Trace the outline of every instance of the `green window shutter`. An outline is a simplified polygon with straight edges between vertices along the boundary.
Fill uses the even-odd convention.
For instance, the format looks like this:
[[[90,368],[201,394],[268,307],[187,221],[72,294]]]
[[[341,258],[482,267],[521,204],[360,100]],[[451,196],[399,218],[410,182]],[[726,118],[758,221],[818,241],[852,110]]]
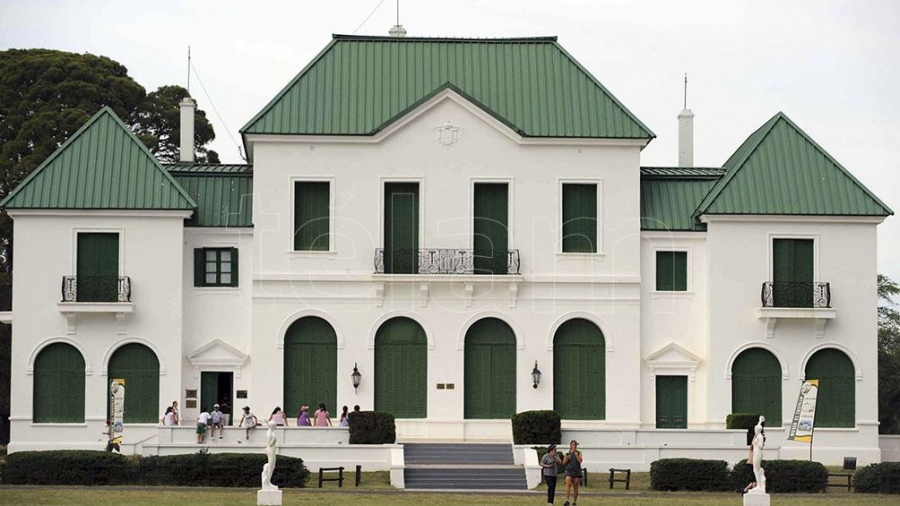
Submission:
[[[205,274],[204,251],[202,248],[194,248],[194,287],[200,287],[205,286]]]
[[[83,423],[85,419],[85,362],[80,352],[73,346],[63,343],[53,343],[42,349],[36,358],[34,363],[33,404],[33,423]]]
[[[125,379],[125,386],[124,423],[156,423],[162,415],[159,411],[159,361],[154,352],[146,346],[136,343],[131,343],[118,348],[113,354],[109,362],[106,388],[108,401],[110,395],[109,384],[113,379]],[[107,401],[107,414],[110,408]]]
[[[294,222],[294,250],[299,251],[328,251],[330,247],[330,182],[297,181],[295,185]]]
[[[563,198],[562,237],[563,252],[576,252],[597,253],[597,184],[563,184]]]
[[[776,307],[812,307],[814,289],[812,284],[814,280],[814,241],[810,239],[773,239],[773,289],[774,303]]]
[[[235,287],[239,286],[239,267],[238,248],[230,248],[231,260],[230,264],[231,272],[230,286]]]
[[[118,300],[119,252],[119,236],[115,233],[77,233],[77,302],[114,302]]]
[[[753,413],[765,416],[769,426],[778,428],[782,423],[782,373],[779,361],[771,352],[761,348],[751,348],[744,351],[736,358],[732,368],[732,413]]]
[[[679,251],[656,251],[656,291],[687,291],[687,252]]]
[[[560,326],[554,337],[553,354],[554,367],[553,378],[554,409],[565,419],[605,420],[605,339],[599,328],[591,322],[583,319],[572,319]]]
[[[810,359],[806,366],[805,375],[806,379],[818,379],[819,383],[816,406],[815,427],[830,427],[851,428],[855,427],[855,371],[852,361],[841,351],[834,349],[824,349],[815,353]]]
[[[285,336],[284,355],[284,393],[283,408],[288,415],[298,416],[300,405],[306,405],[316,409],[320,403],[325,403],[329,411],[333,414],[337,413],[337,336],[331,325],[323,319],[316,317],[304,317],[294,322],[289,328]]]
[[[464,359],[464,418],[469,419],[510,419],[516,412],[516,341],[514,333],[504,321],[494,318],[485,318],[473,324],[466,333]]]
[[[473,228],[474,268],[474,274],[495,274],[504,275],[508,273],[508,185],[504,183],[479,183],[474,185],[474,208],[473,212],[474,224]]]
[[[675,428],[682,429],[687,428],[687,376],[656,376],[656,428]]]
[[[398,274],[414,274],[418,272],[419,224],[419,183],[385,183],[384,213],[384,272]]]
[[[398,317],[387,321],[377,330],[375,342],[375,410],[388,412],[399,418],[425,418],[427,414],[427,339],[424,331],[419,324],[408,318]]]

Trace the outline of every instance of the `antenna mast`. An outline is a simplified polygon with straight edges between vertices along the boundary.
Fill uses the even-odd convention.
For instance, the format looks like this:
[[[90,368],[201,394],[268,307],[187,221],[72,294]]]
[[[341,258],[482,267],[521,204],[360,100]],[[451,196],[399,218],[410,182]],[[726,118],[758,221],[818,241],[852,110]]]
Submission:
[[[688,81],[687,78],[687,73],[685,73],[684,76],[684,105],[683,109],[687,109],[687,85]]]
[[[188,47],[188,56],[187,63],[188,61],[187,76],[187,87],[188,95],[190,92],[190,73],[191,61],[191,57],[190,44]]]
[[[396,24],[399,25],[400,25],[399,16],[399,5],[400,1],[398,0],[396,0]]]

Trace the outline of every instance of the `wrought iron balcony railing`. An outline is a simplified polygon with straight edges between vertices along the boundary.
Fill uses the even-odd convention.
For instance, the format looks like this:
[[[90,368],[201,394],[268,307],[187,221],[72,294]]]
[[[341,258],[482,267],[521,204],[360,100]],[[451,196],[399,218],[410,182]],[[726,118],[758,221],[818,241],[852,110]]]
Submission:
[[[130,278],[126,276],[115,277],[111,276],[63,276],[62,285],[62,302],[115,302],[119,303],[130,302],[131,294]]]
[[[400,249],[388,250],[379,247],[374,254],[375,274],[454,274],[458,275],[471,274],[518,275],[520,267],[519,250],[483,250],[461,249]]]
[[[761,297],[763,307],[800,308],[830,308],[831,293],[829,283],[825,282],[764,282],[762,286]]]

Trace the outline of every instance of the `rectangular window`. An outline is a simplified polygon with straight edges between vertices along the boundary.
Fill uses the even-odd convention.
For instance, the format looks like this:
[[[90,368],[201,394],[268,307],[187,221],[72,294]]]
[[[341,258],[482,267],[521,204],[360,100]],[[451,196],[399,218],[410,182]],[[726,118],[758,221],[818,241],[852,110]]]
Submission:
[[[330,183],[326,181],[296,181],[294,191],[294,251],[330,251]]]
[[[810,239],[773,239],[773,294],[775,307],[813,307],[814,289],[814,241]]]
[[[118,298],[119,252],[119,233],[77,233],[77,270],[76,274],[77,286],[76,301],[81,302],[116,302]]]
[[[598,252],[597,243],[597,184],[573,184],[567,183],[562,185],[562,252],[593,253]]]
[[[238,248],[195,248],[194,253],[195,274],[194,281],[194,286],[201,287],[238,287]]]
[[[656,251],[656,291],[687,291],[687,252],[683,251]]]

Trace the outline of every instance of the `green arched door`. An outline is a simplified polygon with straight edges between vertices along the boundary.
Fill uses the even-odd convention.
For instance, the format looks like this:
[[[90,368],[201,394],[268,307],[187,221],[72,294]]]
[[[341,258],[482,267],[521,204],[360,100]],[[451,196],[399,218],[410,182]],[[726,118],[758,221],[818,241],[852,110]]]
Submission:
[[[750,348],[740,353],[732,365],[732,413],[749,413],[765,415],[768,427],[780,427],[782,423],[782,371],[778,359],[770,352],[761,348]]]
[[[331,413],[337,413],[336,387],[337,375],[337,336],[331,325],[320,317],[304,317],[294,322],[287,330],[284,347],[284,410],[290,416],[295,416],[301,405],[315,407],[324,402]]]
[[[33,400],[33,423],[83,423],[85,419],[85,364],[83,356],[75,347],[64,343],[53,343],[42,349],[35,360],[34,367]]]
[[[494,318],[486,318],[476,322],[467,331],[465,339],[464,388],[464,415],[466,419],[509,419],[516,413],[516,342],[514,332],[504,321]]]
[[[819,379],[817,398],[815,422],[815,427],[830,427],[851,428],[855,426],[855,371],[851,360],[842,351],[835,349],[824,349],[817,352],[811,357],[806,366],[805,375],[806,379]]]
[[[406,317],[397,317],[383,323],[376,333],[375,344],[375,410],[393,414],[397,418],[425,418],[427,414],[427,339],[424,331],[418,323]]]
[[[124,423],[157,423],[162,416],[159,400],[159,362],[157,356],[151,349],[144,345],[136,343],[131,343],[118,348],[113,354],[109,361],[107,382],[107,402],[110,394],[109,390],[111,379],[125,379]]]
[[[554,369],[553,374],[554,386],[554,408],[565,419],[605,420],[605,339],[601,330],[593,323],[584,319],[572,319],[561,325],[554,336]]]

